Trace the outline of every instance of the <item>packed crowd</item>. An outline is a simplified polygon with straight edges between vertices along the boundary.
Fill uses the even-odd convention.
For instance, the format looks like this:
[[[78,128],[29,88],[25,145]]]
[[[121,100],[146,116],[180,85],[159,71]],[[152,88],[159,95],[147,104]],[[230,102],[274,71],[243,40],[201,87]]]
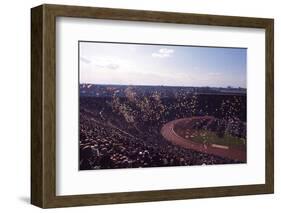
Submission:
[[[177,166],[190,165],[201,165],[235,163],[234,161],[212,155],[185,149],[171,144],[158,135],[144,134],[142,138],[133,135],[112,125],[107,125],[100,122],[81,110],[80,115],[80,170],[99,169],[128,168],[149,167]]]
[[[198,115],[212,115],[226,122],[233,122],[246,123],[246,99],[242,96],[231,96],[217,95],[210,97],[208,95],[180,94],[182,93],[173,94],[173,97],[164,97],[156,91],[145,96],[140,96],[133,90],[126,90],[125,97],[121,97],[113,93],[112,97],[80,97],[80,170],[97,169],[128,168],[193,165],[239,163],[232,160],[181,148],[170,143],[163,138],[160,133],[160,128],[166,123],[174,119]],[[233,123],[230,128],[237,129]],[[239,130],[238,134],[242,135],[243,130]],[[245,125],[241,128],[247,129]]]

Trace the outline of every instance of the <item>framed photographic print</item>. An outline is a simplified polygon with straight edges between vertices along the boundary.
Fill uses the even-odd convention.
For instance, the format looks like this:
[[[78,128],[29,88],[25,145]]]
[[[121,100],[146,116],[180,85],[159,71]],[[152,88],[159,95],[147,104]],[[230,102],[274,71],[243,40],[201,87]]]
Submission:
[[[273,19],[223,16],[117,9],[54,5],[42,5],[31,9],[31,92],[32,128],[31,155],[31,203],[43,208],[154,201],[274,193],[274,111],[274,46]]]

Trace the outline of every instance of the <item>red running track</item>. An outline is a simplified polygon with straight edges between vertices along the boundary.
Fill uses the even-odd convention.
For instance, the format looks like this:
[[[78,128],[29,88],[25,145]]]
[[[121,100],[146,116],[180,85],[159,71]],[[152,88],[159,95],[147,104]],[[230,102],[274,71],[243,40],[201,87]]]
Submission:
[[[246,150],[245,148],[244,150],[240,148],[221,146],[212,144],[208,145],[200,143],[193,142],[192,140],[184,138],[176,134],[174,130],[174,126],[177,122],[184,121],[190,121],[193,119],[199,119],[203,118],[208,119],[212,117],[208,116],[200,116],[202,117],[197,116],[197,117],[184,118],[171,121],[164,125],[161,129],[161,133],[163,137],[172,143],[176,145],[178,145],[187,149],[190,149],[204,153],[216,155],[222,157],[229,158],[227,159],[237,160],[242,162],[246,162]]]

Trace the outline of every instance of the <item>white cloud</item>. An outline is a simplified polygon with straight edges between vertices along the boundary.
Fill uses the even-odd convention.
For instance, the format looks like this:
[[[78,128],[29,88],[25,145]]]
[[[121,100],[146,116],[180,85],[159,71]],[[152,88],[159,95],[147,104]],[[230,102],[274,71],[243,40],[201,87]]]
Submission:
[[[221,76],[221,73],[217,72],[209,72],[208,75],[211,76]]]
[[[159,52],[165,54],[171,54],[175,51],[173,49],[163,48],[159,49]]]
[[[119,65],[118,64],[110,63],[111,64],[107,64],[106,67],[110,69],[113,69],[114,70],[119,68]]]
[[[111,58],[100,57],[96,57],[91,60],[93,65],[101,68],[106,68],[114,70],[120,67],[119,63],[117,61]]]
[[[85,57],[81,56],[80,59],[80,61],[86,64],[91,64],[91,65],[96,67],[109,69],[114,70],[118,69],[121,66],[125,66],[123,65],[127,63],[125,61],[116,58],[102,57],[94,57],[90,59],[89,59]]]
[[[162,48],[160,49],[156,52],[152,53],[152,57],[157,58],[164,58],[171,57],[174,52],[174,51],[175,50],[166,48]]]

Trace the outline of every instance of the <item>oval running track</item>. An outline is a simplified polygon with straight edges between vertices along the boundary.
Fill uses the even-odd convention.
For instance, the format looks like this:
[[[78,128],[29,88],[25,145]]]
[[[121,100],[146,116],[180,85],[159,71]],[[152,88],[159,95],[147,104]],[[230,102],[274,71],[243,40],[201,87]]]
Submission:
[[[246,162],[246,150],[243,150],[232,147],[224,146],[213,144],[208,145],[200,143],[194,142],[192,140],[184,138],[178,135],[174,130],[174,125],[179,122],[185,121],[186,122],[190,121],[193,119],[203,119],[205,118],[209,120],[210,116],[195,116],[197,117],[184,118],[171,121],[165,124],[161,129],[161,133],[164,138],[170,142],[174,144],[182,147],[187,149],[191,149],[200,152],[208,154],[211,154],[226,158],[243,162]]]

